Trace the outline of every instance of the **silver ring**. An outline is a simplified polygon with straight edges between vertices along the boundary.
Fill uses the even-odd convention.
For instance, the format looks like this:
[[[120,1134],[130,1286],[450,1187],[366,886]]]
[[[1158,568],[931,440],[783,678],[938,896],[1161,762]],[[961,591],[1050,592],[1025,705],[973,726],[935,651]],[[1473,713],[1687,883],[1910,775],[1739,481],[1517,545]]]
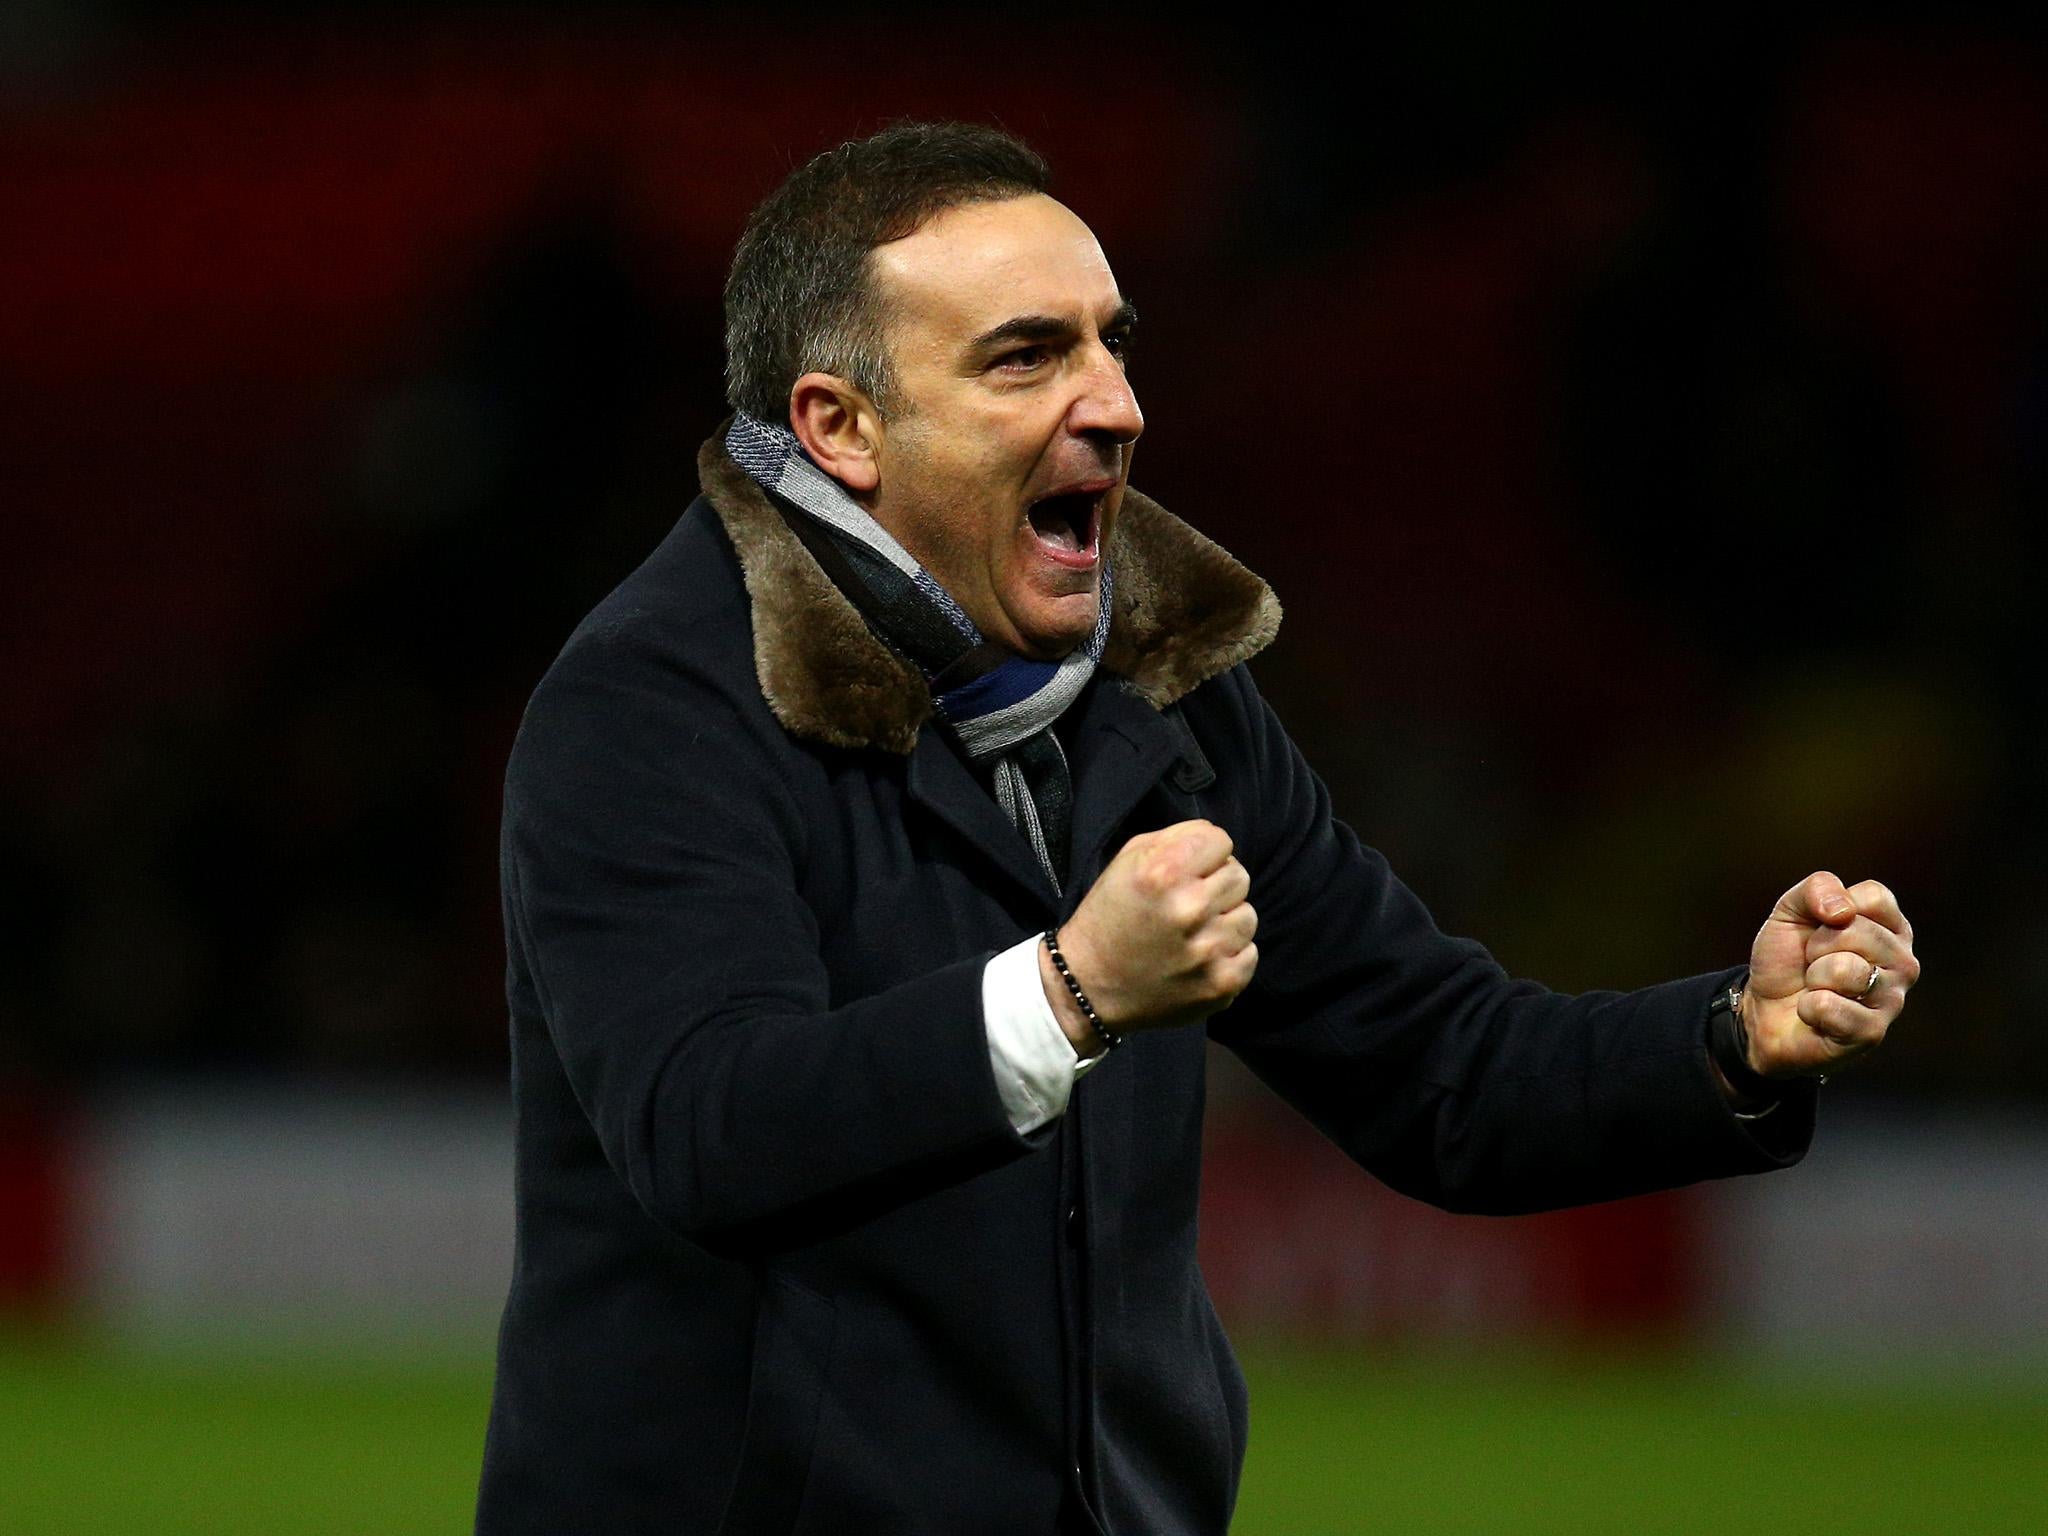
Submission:
[[[1857,1001],[1862,1002],[1866,1000],[1878,985],[1883,970],[1878,964],[1872,963],[1868,976],[1862,988],[1856,996]]]

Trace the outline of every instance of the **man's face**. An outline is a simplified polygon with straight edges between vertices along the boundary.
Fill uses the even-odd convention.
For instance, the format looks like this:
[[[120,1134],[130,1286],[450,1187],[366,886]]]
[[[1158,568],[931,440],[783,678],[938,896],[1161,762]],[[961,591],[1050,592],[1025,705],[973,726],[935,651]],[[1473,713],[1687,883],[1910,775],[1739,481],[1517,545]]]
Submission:
[[[1144,421],[1125,376],[1124,356],[1132,315],[1091,232],[1074,214],[1049,197],[1034,195],[949,210],[871,256],[894,367],[896,398],[875,450],[880,479],[870,501],[874,515],[960,603],[987,639],[1022,654],[1054,659],[1086,640],[1098,619],[1102,558]]]

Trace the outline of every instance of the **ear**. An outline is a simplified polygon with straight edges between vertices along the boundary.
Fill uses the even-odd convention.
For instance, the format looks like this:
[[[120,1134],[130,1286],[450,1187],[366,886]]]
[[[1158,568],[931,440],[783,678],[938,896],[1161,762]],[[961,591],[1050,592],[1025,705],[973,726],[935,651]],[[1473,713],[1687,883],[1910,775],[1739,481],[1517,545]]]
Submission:
[[[800,377],[791,388],[790,409],[792,428],[807,455],[826,472],[856,494],[872,493],[878,486],[880,477],[878,450],[881,436],[880,417],[865,393],[839,376],[813,371]]]

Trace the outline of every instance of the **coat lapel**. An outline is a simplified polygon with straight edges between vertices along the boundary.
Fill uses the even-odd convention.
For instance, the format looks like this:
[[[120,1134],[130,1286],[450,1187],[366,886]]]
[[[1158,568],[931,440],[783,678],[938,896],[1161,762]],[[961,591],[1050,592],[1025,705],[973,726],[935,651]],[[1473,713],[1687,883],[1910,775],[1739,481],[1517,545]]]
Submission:
[[[1025,838],[1004,813],[989,788],[977,778],[954,743],[940,729],[923,730],[909,756],[907,786],[911,799],[963,838],[1041,905],[1051,907],[1056,893]]]
[[[1149,706],[1117,678],[1099,677],[1055,728],[1075,774],[1076,819],[1072,831],[1067,889],[1059,910],[1071,911],[1115,851],[1108,842],[1143,800],[1170,771],[1177,776],[1189,767],[1189,749],[1169,718]],[[911,799],[971,845],[1035,900],[1050,905],[1055,893],[1024,838],[945,733],[929,729],[922,733],[908,761],[907,786]]]
[[[1076,815],[1069,864],[1070,874],[1067,910],[1071,910],[1115,851],[1107,843],[1142,800],[1181,759],[1179,740],[1167,720],[1119,679],[1104,676],[1091,687],[1058,730],[1074,766]]]

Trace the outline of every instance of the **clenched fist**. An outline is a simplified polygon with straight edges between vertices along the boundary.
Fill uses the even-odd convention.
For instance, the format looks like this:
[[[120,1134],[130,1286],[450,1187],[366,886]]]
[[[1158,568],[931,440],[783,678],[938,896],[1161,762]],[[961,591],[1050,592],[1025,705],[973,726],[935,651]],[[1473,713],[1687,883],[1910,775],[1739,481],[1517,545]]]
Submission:
[[[1251,878],[1233,855],[1230,835],[1210,822],[1195,819],[1131,838],[1105,869],[1057,935],[1063,954],[1105,1026],[1119,1033],[1192,1023],[1226,1007],[1250,981],[1257,965],[1256,914],[1246,899]],[[1041,981],[1065,1032],[1084,1055],[1103,1047],[1040,946]]]
[[[1815,872],[1781,897],[1754,941],[1743,1009],[1752,1069],[1771,1078],[1829,1073],[1847,1064],[1880,1044],[1920,974],[1911,928],[1890,889],[1872,879],[1848,887],[1831,872]]]

